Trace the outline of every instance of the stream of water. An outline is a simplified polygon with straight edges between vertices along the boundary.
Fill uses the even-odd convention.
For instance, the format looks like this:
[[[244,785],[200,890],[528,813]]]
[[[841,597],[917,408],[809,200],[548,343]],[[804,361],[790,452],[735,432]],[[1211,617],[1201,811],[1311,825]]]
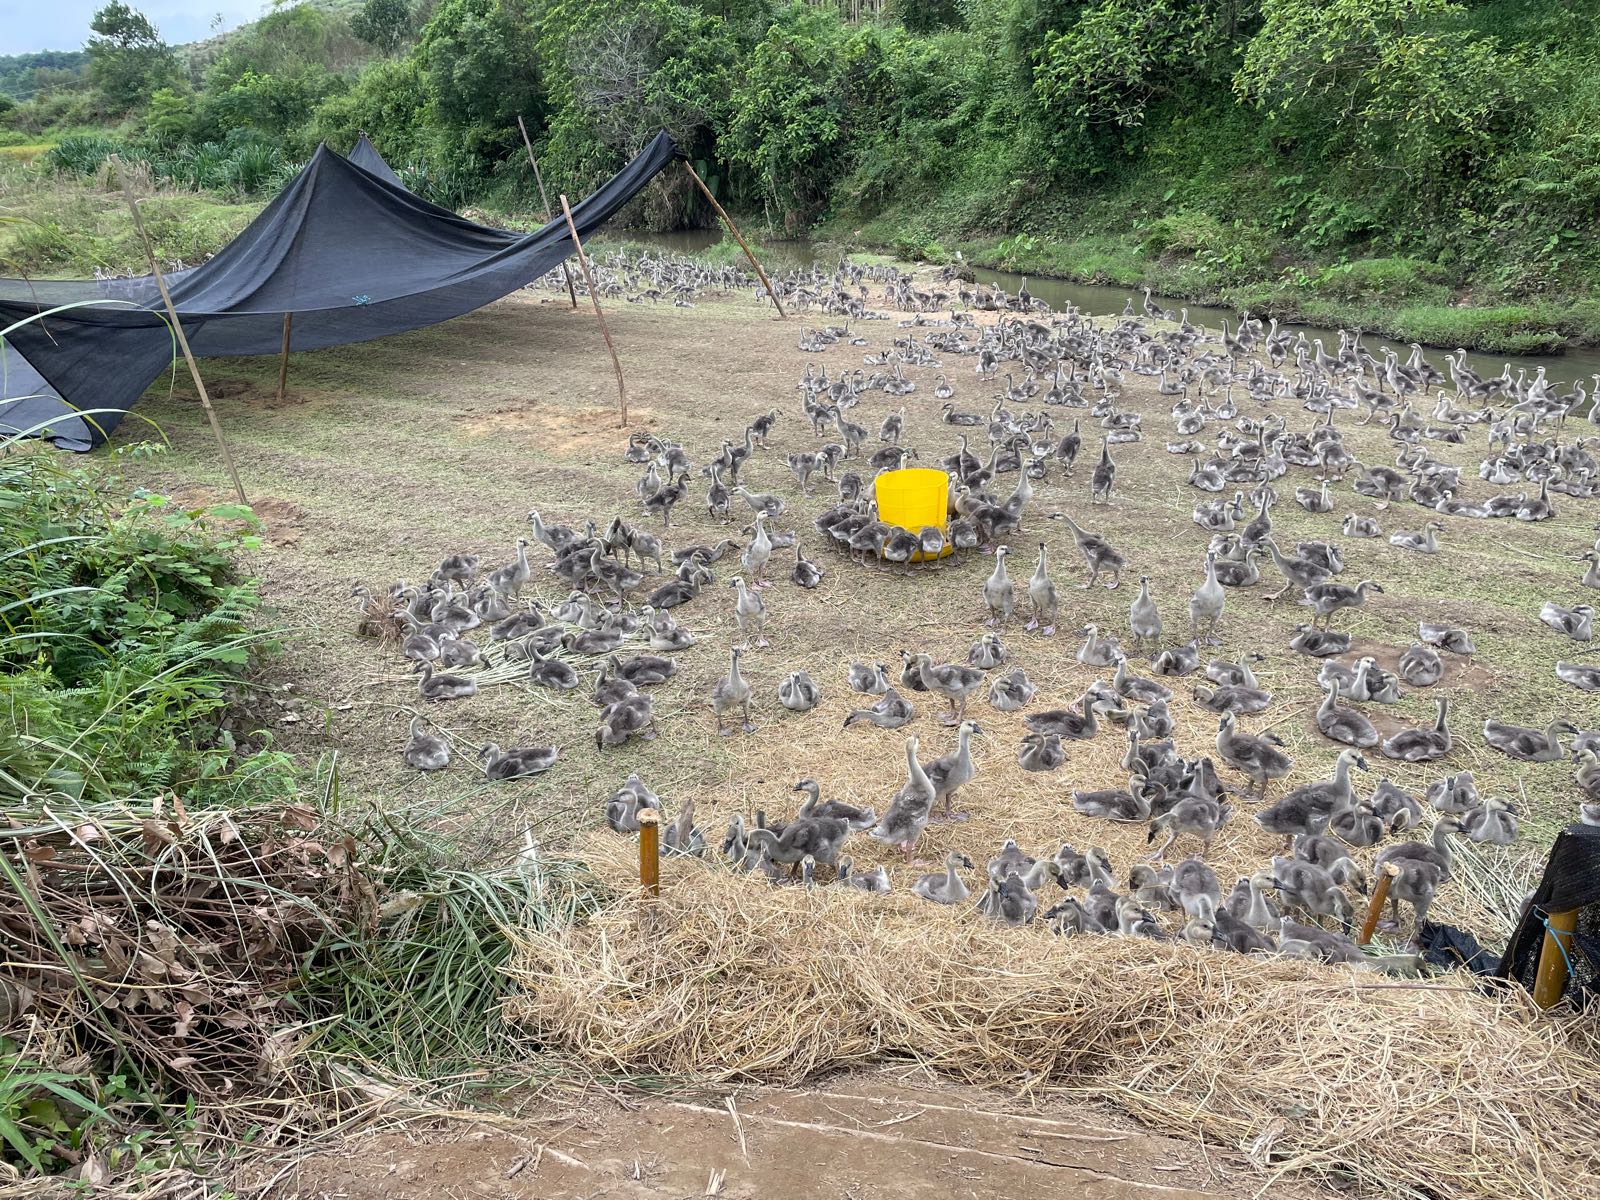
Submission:
[[[1600,348],[1590,347],[1550,356],[1511,356],[1468,352],[1467,363],[1485,379],[1500,374],[1508,362],[1513,376],[1525,369],[1530,378],[1541,365],[1560,393],[1569,392],[1574,381],[1582,381],[1593,395],[1593,376],[1600,374]],[[1058,311],[1070,304],[1091,315],[1119,315],[1131,295],[1139,312],[1143,294],[1129,288],[1076,283],[1057,279],[1026,277],[1029,291]],[[660,234],[641,234],[631,230],[619,236],[675,254],[693,255],[720,241],[719,230],[694,230]],[[763,265],[773,274],[816,265],[819,257],[810,242],[792,241],[765,244],[762,248]],[[1238,313],[1230,309],[1199,305],[1159,295],[1153,299],[1164,308],[1176,311],[1186,307],[1192,324],[1218,331],[1223,319],[1236,324]],[[974,276],[982,283],[996,285],[1014,295],[1025,278],[1019,274],[974,267]],[[1338,347],[1338,331],[1314,326],[1289,324],[1279,326],[1292,332],[1304,331],[1308,340],[1321,337],[1330,354]],[[1367,334],[1362,341],[1377,358],[1384,348],[1394,348],[1403,361],[1410,353],[1408,346]],[[1427,357],[1444,372],[1443,349],[1426,350]]]

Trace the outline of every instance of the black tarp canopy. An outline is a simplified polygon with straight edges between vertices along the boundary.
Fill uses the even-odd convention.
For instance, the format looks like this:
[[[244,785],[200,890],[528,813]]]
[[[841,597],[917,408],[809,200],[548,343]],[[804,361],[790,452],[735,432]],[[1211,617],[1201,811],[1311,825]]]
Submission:
[[[350,162],[375,176],[396,187],[404,188],[398,176],[369,140],[363,131],[348,156]]]
[[[310,350],[368,340],[432,325],[473,311],[528,284],[575,252],[563,218],[527,235],[480,226],[409,192],[365,139],[357,145],[359,164],[321,146],[305,167],[239,236],[204,265],[166,277],[192,351],[199,357],[278,354],[286,315],[292,314],[291,350]],[[33,429],[67,449],[87,449],[100,444],[148,387],[172,364],[174,346],[153,276],[121,280],[51,281],[0,279],[0,330],[62,305],[80,305],[15,328],[7,336],[0,387],[0,434]],[[586,237],[613,216],[680,153],[671,137],[662,131],[625,168],[572,210],[580,237]]]

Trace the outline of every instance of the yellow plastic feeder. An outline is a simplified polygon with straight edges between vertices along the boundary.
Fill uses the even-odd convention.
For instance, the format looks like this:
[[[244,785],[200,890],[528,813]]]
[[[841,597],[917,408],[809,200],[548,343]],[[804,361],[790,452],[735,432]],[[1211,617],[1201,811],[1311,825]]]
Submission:
[[[918,551],[912,558],[912,562],[921,562],[933,557],[944,557],[953,553],[954,547],[948,542],[948,498],[949,478],[945,471],[931,468],[906,468],[881,474],[874,480],[879,519],[904,529],[913,534],[919,534],[924,527],[933,526],[945,533],[946,543],[938,556],[930,556]]]

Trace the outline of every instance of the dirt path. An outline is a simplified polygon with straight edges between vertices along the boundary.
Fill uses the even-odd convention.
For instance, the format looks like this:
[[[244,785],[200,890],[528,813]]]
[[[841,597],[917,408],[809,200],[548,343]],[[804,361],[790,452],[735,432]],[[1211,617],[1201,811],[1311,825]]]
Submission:
[[[838,1079],[818,1088],[793,1091],[751,1090],[730,1097],[648,1098],[626,1107],[608,1099],[572,1106],[551,1102],[507,1127],[454,1126],[426,1135],[377,1134],[311,1158],[266,1194],[290,1200],[435,1200],[474,1197],[538,1200],[719,1196],[734,1200],[942,1200],[948,1198],[1067,1196],[1091,1200],[1216,1200],[1270,1195],[1295,1200],[1319,1200],[1334,1194],[1302,1184],[1280,1185],[1236,1152],[1144,1133],[1102,1112],[1057,1102],[1034,1112],[1014,1111],[992,1095],[965,1088],[908,1083],[881,1075]]]

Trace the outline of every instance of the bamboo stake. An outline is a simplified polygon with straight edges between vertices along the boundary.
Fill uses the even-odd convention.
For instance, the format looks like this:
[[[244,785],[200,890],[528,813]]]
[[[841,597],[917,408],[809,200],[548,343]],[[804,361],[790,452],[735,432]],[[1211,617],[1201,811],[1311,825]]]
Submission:
[[[528,159],[534,173],[544,208],[544,219],[547,224],[553,220],[553,213],[525,124],[522,115],[518,114],[517,121],[525,147]],[[574,283],[567,262],[563,260],[562,269],[569,292],[571,306],[574,310],[577,308]]]
[[[286,393],[286,385],[291,337],[292,311],[284,314],[279,370],[276,394],[276,400],[280,404],[284,401]]]
[[[641,886],[650,896],[659,896],[660,891],[659,876],[660,865],[659,846],[659,816],[655,809],[641,808],[637,815],[639,826],[639,861]]]
[[[1560,998],[1569,978],[1568,961],[1579,914],[1578,909],[1546,914],[1546,929],[1535,974],[1532,996],[1534,1003],[1541,1009],[1551,1008]]]
[[[612,358],[618,384],[622,428],[628,425],[627,398],[621,365],[608,330],[598,297],[598,289],[582,246],[566,195],[562,193],[559,197],[563,212],[585,280],[603,338]]]
[[[728,227],[750,262],[773,302],[781,318],[786,318],[786,314],[776,293],[766,274],[732,219],[714,197],[709,188],[687,160],[683,160],[683,165],[720,218]]]
[[[144,225],[125,170],[119,170],[123,193],[129,205],[135,227],[142,243],[181,351],[185,359],[241,504],[249,504],[238,471],[200,373],[155,255],[153,246]],[[118,160],[119,168],[125,166]]]
[[[1376,883],[1358,941],[1360,945],[1367,945],[1373,936],[1393,880],[1400,872],[1392,862],[1385,866]]]

